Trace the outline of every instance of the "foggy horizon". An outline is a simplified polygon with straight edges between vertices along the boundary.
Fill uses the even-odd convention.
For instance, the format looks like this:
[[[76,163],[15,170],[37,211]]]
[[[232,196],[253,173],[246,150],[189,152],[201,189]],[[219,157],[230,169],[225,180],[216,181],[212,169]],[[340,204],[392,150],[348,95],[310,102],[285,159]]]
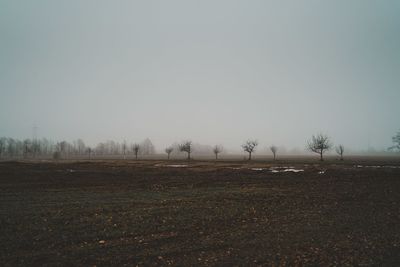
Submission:
[[[212,146],[220,143],[229,151],[240,151],[241,144],[248,139],[258,139],[260,152],[273,145],[304,151],[307,141],[314,134],[327,134],[335,145],[342,144],[352,151],[385,150],[392,145],[392,137],[399,131],[400,97],[400,2],[396,1],[226,1],[121,1],[117,4],[110,1],[40,1],[32,2],[0,1],[0,33],[3,39],[0,43],[0,137],[33,138],[33,126],[37,125],[36,136],[56,141],[82,139],[90,146],[107,140],[139,142],[149,137],[159,152],[172,143],[190,139],[195,143]]]

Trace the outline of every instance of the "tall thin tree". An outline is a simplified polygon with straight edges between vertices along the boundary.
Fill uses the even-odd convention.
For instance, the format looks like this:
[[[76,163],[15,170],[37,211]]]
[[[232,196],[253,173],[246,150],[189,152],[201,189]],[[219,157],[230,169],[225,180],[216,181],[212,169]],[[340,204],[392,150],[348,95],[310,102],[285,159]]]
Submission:
[[[274,161],[276,160],[276,156],[278,149],[276,146],[272,145],[270,148],[271,152],[273,153]]]
[[[340,156],[340,160],[343,161],[344,147],[343,145],[338,145],[340,146],[337,146],[335,150],[336,150],[336,153]]]
[[[215,145],[213,149],[213,153],[215,154],[215,159],[217,160],[218,158],[218,154],[222,152],[223,151],[223,147],[219,145]]]
[[[132,145],[132,150],[135,156],[136,161],[138,159],[138,155],[140,148],[139,144],[136,143]]]

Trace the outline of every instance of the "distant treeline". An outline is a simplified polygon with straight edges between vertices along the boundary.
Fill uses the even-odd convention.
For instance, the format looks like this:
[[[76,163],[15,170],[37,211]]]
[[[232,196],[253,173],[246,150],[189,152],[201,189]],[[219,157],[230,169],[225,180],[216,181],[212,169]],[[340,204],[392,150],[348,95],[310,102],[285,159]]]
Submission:
[[[140,156],[151,155],[156,153],[155,147],[149,138],[147,138],[139,143],[118,142],[111,140],[99,143],[95,147],[87,146],[82,139],[78,139],[72,142],[63,141],[59,142],[54,142],[45,138],[39,139],[35,138],[31,139],[18,140],[13,138],[0,137],[0,158],[52,158],[56,159],[74,157],[86,157],[90,158],[94,156],[102,157],[107,156],[120,156],[124,158],[132,154],[136,159]],[[191,155],[195,154],[200,155],[215,155],[215,159],[218,159],[218,155],[226,152],[222,145],[216,145],[214,146],[195,144],[188,140],[179,143],[175,143],[163,149],[169,160],[171,155],[186,154],[187,159],[191,159]],[[311,152],[319,154],[321,162],[325,153],[332,150],[343,160],[345,152],[345,147],[341,144],[334,145],[328,136],[320,133],[311,137],[306,144],[306,149]],[[248,160],[251,160],[252,156],[259,144],[257,140],[247,140],[241,145],[243,152],[248,153]],[[400,131],[392,139],[394,145],[387,150],[400,152]],[[272,144],[269,148],[273,155],[275,161],[279,153],[285,152],[283,147],[278,147]]]
[[[13,138],[1,137],[0,140],[0,158],[48,158],[52,157],[65,158],[76,156],[86,156],[90,157],[98,155],[98,156],[113,155],[124,155],[134,154],[135,148],[140,147],[136,151],[138,155],[150,155],[155,153],[155,148],[150,139],[146,139],[139,143],[117,142],[110,140],[98,143],[95,147],[88,146],[82,139],[78,139],[72,142],[62,141],[58,142],[54,142],[45,138],[39,139],[27,139],[21,140]]]
[[[78,139],[71,142],[65,141],[55,142],[45,138],[37,139],[27,139],[21,140],[14,138],[0,137],[0,158],[7,159],[49,158],[64,159],[78,157],[83,158],[87,158],[111,156],[118,156],[122,158],[129,157],[136,157],[152,155],[156,154],[156,148],[149,138],[137,143],[124,141],[120,142],[109,140],[101,142],[94,146],[87,145],[82,139]],[[194,144],[190,143],[190,147],[195,155],[213,155],[213,147],[208,145]],[[180,143],[175,142],[167,148],[171,150],[169,154],[177,156],[182,156],[187,150],[181,150]],[[220,149],[219,153],[223,153],[221,145]]]

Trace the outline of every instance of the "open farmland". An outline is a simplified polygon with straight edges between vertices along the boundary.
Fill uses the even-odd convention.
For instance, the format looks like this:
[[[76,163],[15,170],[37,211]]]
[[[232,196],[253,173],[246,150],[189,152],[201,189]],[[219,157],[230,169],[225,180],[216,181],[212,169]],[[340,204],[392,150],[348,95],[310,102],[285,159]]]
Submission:
[[[138,266],[192,265],[212,266],[230,265],[256,266],[400,266],[400,161],[395,158],[384,160],[370,158],[347,160],[343,163],[331,160],[323,163],[299,159],[275,162],[203,161],[125,161],[119,160],[76,162],[0,162],[0,266],[72,266],[98,266],[120,265]]]

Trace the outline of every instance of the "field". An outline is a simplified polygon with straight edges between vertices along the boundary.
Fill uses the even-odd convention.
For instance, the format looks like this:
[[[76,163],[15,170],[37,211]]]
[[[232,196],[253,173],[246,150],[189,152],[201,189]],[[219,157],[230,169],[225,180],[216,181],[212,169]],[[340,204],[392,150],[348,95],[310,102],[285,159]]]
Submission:
[[[11,162],[0,161],[0,266],[167,266],[222,266],[400,266],[400,160],[395,158],[354,158],[343,161],[331,160],[321,163],[313,159],[293,159],[274,162],[215,161],[168,161],[154,160],[136,161],[132,160]]]

